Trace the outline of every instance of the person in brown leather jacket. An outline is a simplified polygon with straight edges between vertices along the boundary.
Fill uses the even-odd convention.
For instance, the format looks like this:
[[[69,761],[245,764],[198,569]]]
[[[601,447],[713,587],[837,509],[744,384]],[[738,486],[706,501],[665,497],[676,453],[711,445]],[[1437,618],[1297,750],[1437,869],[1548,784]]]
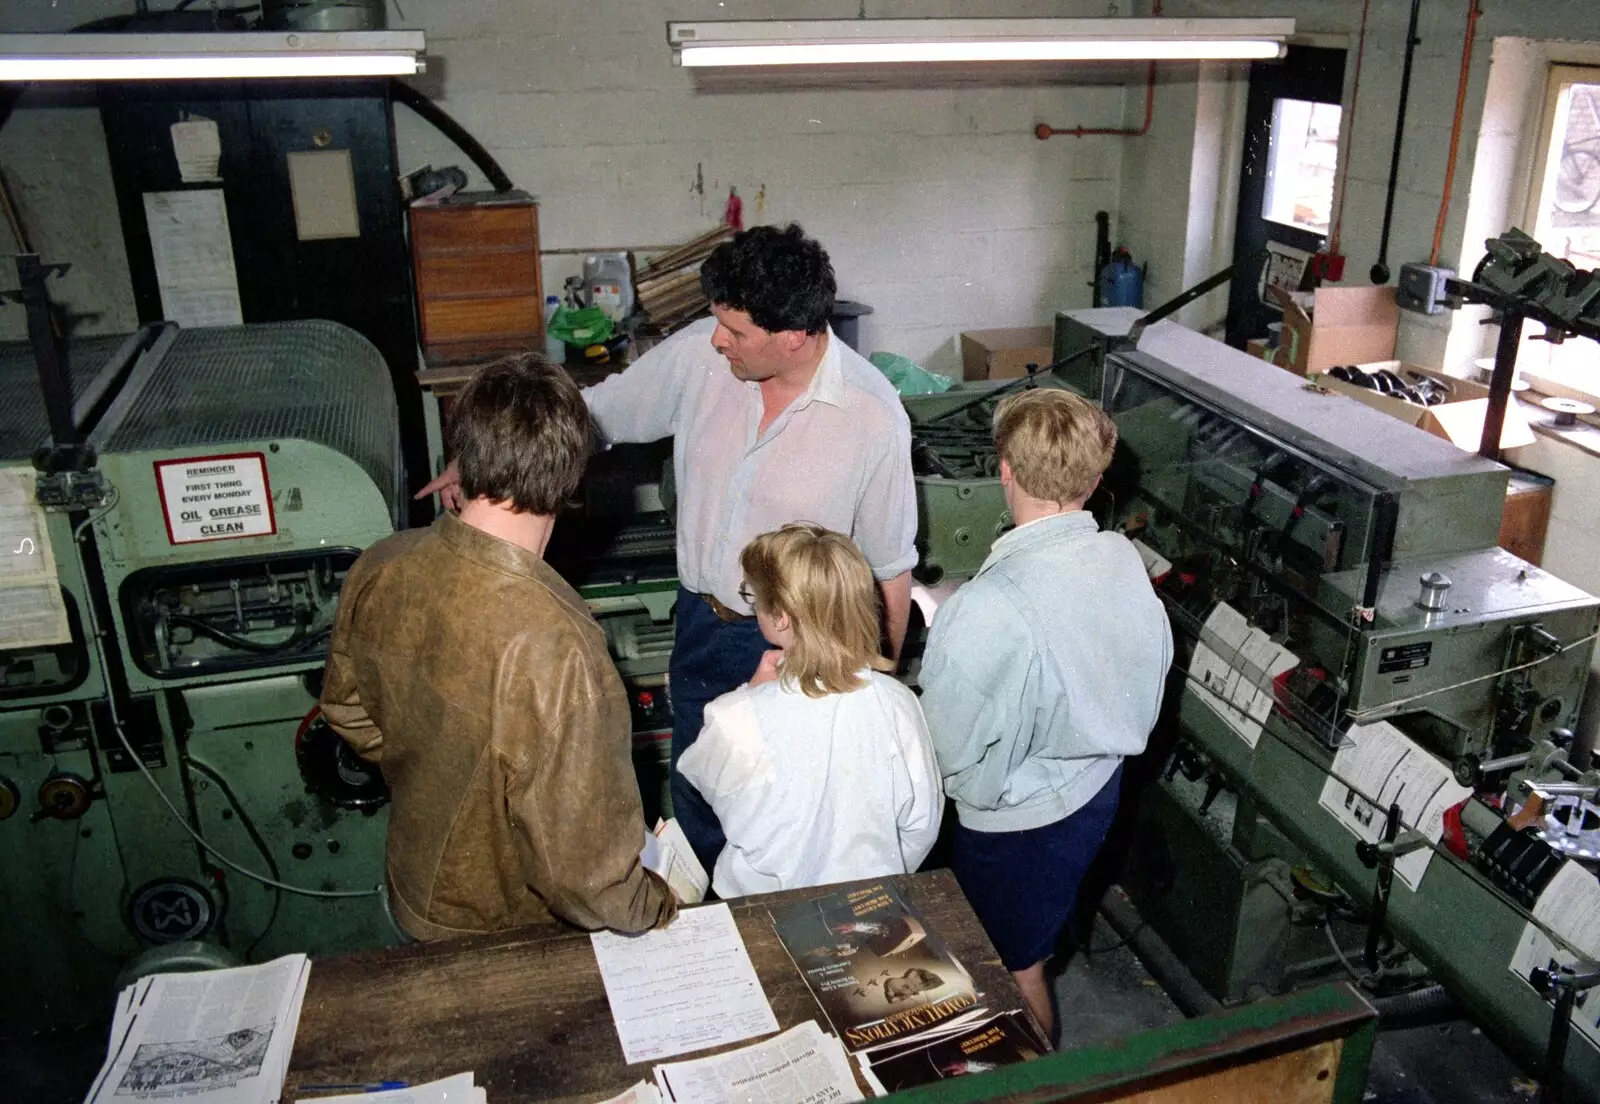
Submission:
[[[424,941],[507,928],[553,916],[583,928],[640,931],[670,922],[677,898],[638,858],[646,830],[631,760],[630,710],[600,629],[580,597],[542,558],[558,510],[577,488],[590,450],[589,414],[577,388],[562,370],[530,353],[482,368],[461,393],[449,429],[466,502],[459,515],[444,515],[429,529],[403,532],[375,544],[353,565],[342,589],[321,704],[330,723],[361,756],[379,765],[393,796],[387,846],[388,879],[395,916],[405,932]]]

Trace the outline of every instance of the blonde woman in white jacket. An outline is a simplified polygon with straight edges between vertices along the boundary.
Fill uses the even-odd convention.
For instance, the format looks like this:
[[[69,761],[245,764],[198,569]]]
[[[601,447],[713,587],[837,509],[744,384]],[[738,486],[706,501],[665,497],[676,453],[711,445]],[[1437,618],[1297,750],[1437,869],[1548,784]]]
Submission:
[[[938,836],[944,799],[935,755],[917,696],[886,672],[893,667],[879,652],[877,589],[867,561],[848,537],[812,524],[792,524],[757,537],[742,551],[743,597],[752,604],[764,638],[773,645],[750,682],[707,705],[703,730],[679,762],[679,771],[711,805],[728,839],[713,871],[713,888],[722,898],[915,871]]]

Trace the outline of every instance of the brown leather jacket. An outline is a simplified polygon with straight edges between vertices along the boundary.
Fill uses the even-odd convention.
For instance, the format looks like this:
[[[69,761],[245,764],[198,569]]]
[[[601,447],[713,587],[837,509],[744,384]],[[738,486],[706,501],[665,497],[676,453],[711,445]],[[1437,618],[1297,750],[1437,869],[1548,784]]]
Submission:
[[[632,762],[629,707],[600,629],[578,594],[536,555],[445,515],[429,529],[400,533],[371,547],[350,570],[341,594],[322,702],[329,723],[365,758],[378,763],[392,793],[386,861],[394,911],[403,929],[421,940],[509,928],[553,915],[581,927],[637,931],[667,923],[676,913],[675,897],[638,859],[645,829]]]

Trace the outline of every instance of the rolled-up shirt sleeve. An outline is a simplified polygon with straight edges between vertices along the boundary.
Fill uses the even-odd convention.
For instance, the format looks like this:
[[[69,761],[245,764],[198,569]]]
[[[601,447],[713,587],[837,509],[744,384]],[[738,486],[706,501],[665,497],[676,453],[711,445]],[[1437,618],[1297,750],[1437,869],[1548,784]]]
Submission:
[[[672,436],[676,431],[685,390],[690,387],[697,362],[686,354],[695,342],[710,342],[710,331],[699,323],[678,332],[650,350],[623,371],[583,390],[583,396],[604,444],[649,442]]]
[[[911,444],[909,420],[902,409],[893,420],[893,433],[867,478],[858,501],[851,535],[867,560],[878,582],[891,579],[915,567],[918,557],[915,543],[917,527],[915,488],[910,458]]]

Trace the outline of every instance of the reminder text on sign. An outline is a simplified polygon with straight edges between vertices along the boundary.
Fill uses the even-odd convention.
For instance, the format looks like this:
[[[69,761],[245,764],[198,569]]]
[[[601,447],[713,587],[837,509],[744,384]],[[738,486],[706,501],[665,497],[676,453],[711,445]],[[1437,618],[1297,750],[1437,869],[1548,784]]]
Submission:
[[[156,462],[154,466],[171,544],[180,544],[267,535],[277,532],[263,453],[202,457]]]

